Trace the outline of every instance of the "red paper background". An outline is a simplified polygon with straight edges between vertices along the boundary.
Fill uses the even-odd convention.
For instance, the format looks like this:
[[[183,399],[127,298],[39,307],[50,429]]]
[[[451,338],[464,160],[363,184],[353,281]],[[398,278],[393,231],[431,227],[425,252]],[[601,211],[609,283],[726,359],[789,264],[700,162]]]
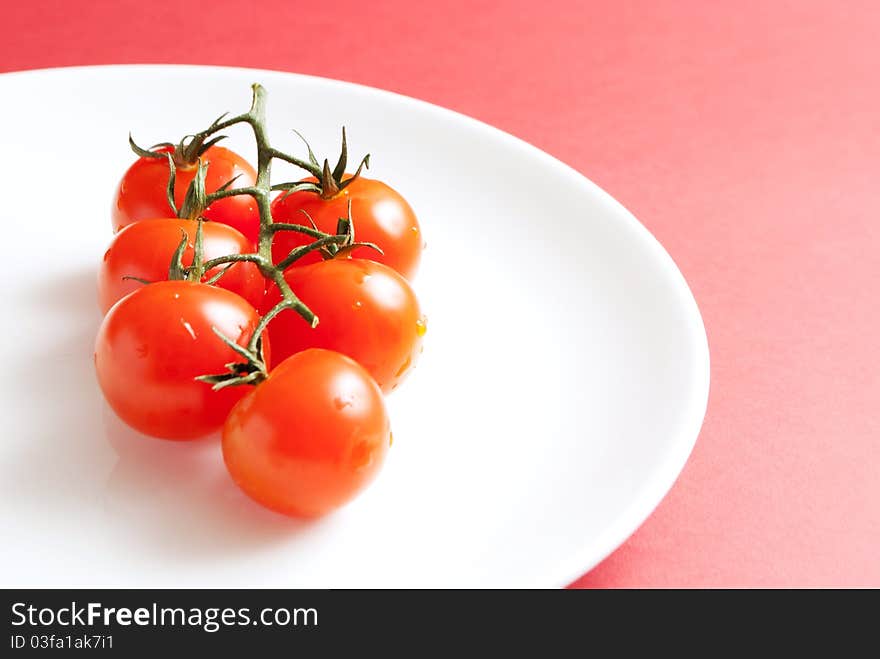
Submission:
[[[0,28],[0,70],[111,63],[185,63],[248,66],[308,73],[386,88],[461,111],[522,137],[582,171],[631,209],[671,253],[691,285],[707,325],[712,359],[712,390],[705,425],[690,461],[667,498],[626,544],[575,585],[589,587],[880,586],[880,345],[880,3],[868,1],[592,2],[572,0],[418,3],[409,1],[308,3],[297,1],[171,3],[124,0],[82,2],[33,0],[4,3]]]

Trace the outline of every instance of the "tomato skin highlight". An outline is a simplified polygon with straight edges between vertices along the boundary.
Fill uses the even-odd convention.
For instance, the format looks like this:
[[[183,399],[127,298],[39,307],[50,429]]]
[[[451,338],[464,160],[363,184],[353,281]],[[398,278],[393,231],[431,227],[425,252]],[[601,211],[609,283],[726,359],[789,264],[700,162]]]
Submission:
[[[292,267],[284,275],[295,294],[321,319],[317,327],[312,328],[296,314],[285,311],[274,318],[268,328],[277,362],[308,348],[324,348],[345,354],[364,366],[386,394],[392,391],[405,379],[418,359],[426,326],[415,294],[405,279],[392,269],[382,264],[362,259],[336,258],[298,268]],[[269,309],[282,298],[276,287],[270,284],[263,309]]]
[[[133,277],[151,282],[167,280],[172,257],[185,232],[188,238],[188,244],[183,256],[184,267],[193,264],[194,242],[198,225],[197,221],[173,218],[140,220],[125,227],[115,235],[100,265],[98,275],[98,296],[100,309],[106,314],[113,304],[126,295],[144,286],[141,282],[125,277]],[[247,261],[232,264],[215,285],[240,295],[256,308],[262,304],[265,291],[265,281],[256,265]],[[204,260],[232,254],[247,253],[253,248],[246,237],[230,226],[214,222],[202,222]],[[206,273],[204,279],[208,279],[226,266],[221,266]]]
[[[303,212],[308,213],[319,230],[332,234],[336,233],[338,218],[348,218],[348,204],[350,200],[356,241],[374,243],[382,249],[383,255],[368,247],[357,248],[352,252],[353,257],[374,260],[387,265],[410,281],[416,275],[424,242],[420,227],[414,211],[401,195],[383,182],[360,176],[335,196],[325,200],[314,192],[300,191],[286,196],[280,195],[273,201],[271,209],[274,221],[311,226]],[[273,245],[273,259],[277,262],[287,256],[294,247],[310,243],[312,239],[303,234],[288,231],[277,233]],[[294,267],[307,265],[319,261],[320,257],[316,252],[299,260]]]
[[[326,514],[348,502],[374,478],[380,469],[390,444],[390,423],[381,392],[367,372],[354,361],[336,352],[312,348],[282,361],[270,375],[233,408],[224,424],[222,442],[224,460],[232,478],[247,495],[269,509],[294,517],[314,517]]]
[[[166,158],[149,158],[141,157],[130,166],[118,184],[112,207],[112,224],[115,232],[134,222],[146,219],[166,217],[173,213],[168,203],[166,193],[169,177],[169,168]],[[221,146],[212,146],[202,156],[202,160],[208,164],[205,183],[206,193],[212,193],[238,175],[232,187],[246,187],[254,184],[256,177],[255,169],[243,158],[234,152]],[[234,227],[255,244],[257,240],[259,229],[259,214],[256,202],[250,195],[236,195],[215,201],[203,213],[204,218]],[[175,179],[175,203],[179,209],[182,204],[188,187],[196,173],[197,165],[187,168],[177,167]],[[169,147],[155,150],[159,152],[171,152]]]
[[[125,423],[142,433],[159,438],[181,440],[199,438],[219,429],[231,408],[247,393],[247,387],[229,387],[213,392],[210,385],[193,379],[198,376],[224,373],[226,363],[242,361],[240,356],[217,337],[213,327],[241,345],[246,345],[260,320],[256,310],[242,298],[226,290],[203,284],[180,281],[167,281],[147,285],[128,295],[112,306],[101,325],[96,339],[94,360],[98,382],[109,405]],[[264,333],[264,356],[270,358],[268,340]]]

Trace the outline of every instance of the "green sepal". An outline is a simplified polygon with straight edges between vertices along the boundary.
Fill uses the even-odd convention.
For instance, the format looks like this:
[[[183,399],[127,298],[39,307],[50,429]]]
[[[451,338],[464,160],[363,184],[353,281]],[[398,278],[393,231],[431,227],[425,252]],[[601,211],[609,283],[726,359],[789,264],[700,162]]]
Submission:
[[[184,200],[178,212],[178,218],[193,220],[199,218],[204,211],[207,205],[207,195],[205,187],[205,181],[208,164],[200,159],[198,163],[197,171],[187,190]]]
[[[244,362],[231,362],[224,365],[229,373],[197,376],[195,380],[211,384],[214,391],[231,386],[254,385],[266,379],[268,373],[263,354],[262,337],[258,337],[253,351],[236,343],[227,337],[214,326],[213,332],[229,347],[243,358]]]
[[[140,157],[157,159],[165,156],[165,152],[157,152],[150,149],[144,149],[135,143],[130,132],[128,139],[130,147],[134,153]],[[160,146],[165,146],[165,144],[160,145],[155,145],[153,148]]]
[[[217,283],[221,278],[235,263],[229,263],[226,267],[222,268],[219,272],[215,274],[208,279],[202,282],[209,285],[213,285]]]
[[[309,143],[304,136],[295,129],[292,129],[295,134],[302,140],[305,145],[307,149],[309,160],[312,165],[316,167],[320,167],[319,163]]]
[[[333,178],[337,183],[341,181],[343,175],[344,175],[347,162],[348,153],[345,127],[343,125],[342,130],[342,141],[340,155],[332,173]]]
[[[165,151],[169,168],[169,179],[166,188],[166,198],[172,210],[175,217],[179,216],[179,210],[176,205],[175,198],[176,174],[176,167],[172,155]]]
[[[185,230],[181,229],[182,239],[173,253],[171,265],[170,264],[168,279],[172,281],[181,281],[187,279],[187,271],[183,264],[183,256],[188,244],[188,236]]]
[[[120,278],[125,281],[132,280],[144,285],[148,285],[155,282],[134,276],[129,275],[125,275]]]

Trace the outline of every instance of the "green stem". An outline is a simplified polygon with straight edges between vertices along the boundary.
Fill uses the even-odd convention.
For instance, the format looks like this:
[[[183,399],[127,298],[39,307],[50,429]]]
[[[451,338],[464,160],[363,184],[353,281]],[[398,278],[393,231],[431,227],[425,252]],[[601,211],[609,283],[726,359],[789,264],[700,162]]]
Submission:
[[[293,249],[290,254],[276,265],[277,270],[284,271],[296,261],[312,251],[319,250],[331,244],[343,244],[347,242],[348,236],[328,235],[309,244]]]
[[[206,141],[213,134],[237,124],[247,123],[252,130],[257,148],[257,176],[253,185],[239,188],[224,188],[184,204],[185,210],[190,211],[199,202],[203,202],[205,207],[220,199],[245,194],[252,196],[258,208],[260,223],[256,253],[232,254],[200,262],[192,271],[199,276],[219,266],[241,262],[253,262],[265,278],[275,284],[282,299],[260,319],[245,349],[225,337],[220,336],[245,359],[245,363],[228,365],[230,372],[225,374],[201,376],[197,379],[213,384],[215,389],[240,384],[255,384],[266,377],[265,365],[262,360],[260,342],[263,331],[278,314],[288,309],[295,311],[314,329],[320,320],[295,294],[284,277],[284,271],[298,259],[315,250],[336,249],[330,246],[344,246],[353,240],[353,233],[349,229],[344,236],[324,233],[316,228],[290,223],[274,223],[271,212],[271,168],[273,159],[283,160],[307,171],[321,180],[340,178],[344,172],[346,155],[345,134],[343,130],[343,152],[335,171],[331,173],[325,160],[323,169],[318,166],[309,147],[310,163],[274,149],[270,144],[266,128],[266,91],[260,84],[254,84],[252,102],[249,112],[221,121],[217,120],[205,130],[193,136],[187,146],[212,144],[215,140]],[[275,233],[280,231],[293,231],[307,235],[315,239],[312,243],[295,249],[276,265],[272,259],[272,246]],[[172,188],[169,184],[169,198],[173,205]],[[201,249],[201,235],[196,242]],[[200,168],[199,174],[204,178],[204,171]]]
[[[317,239],[322,239],[332,235],[313,228],[302,225],[287,223],[283,223],[273,222],[272,227],[272,232],[285,231],[291,231],[301,233]]]
[[[256,264],[262,268],[266,266],[262,258],[257,254],[233,254],[215,258],[204,263],[204,271],[209,271],[218,266],[236,262],[251,262]]]
[[[322,177],[323,172],[322,168],[309,162],[300,159],[280,151],[274,149],[270,149],[272,157],[282,160],[301,168],[307,171],[320,180]]]
[[[271,167],[274,150],[271,148],[265,128],[265,105],[266,93],[264,87],[254,83],[252,106],[248,114],[248,122],[252,128],[257,146],[258,161],[257,166],[257,178],[254,186],[257,192],[254,196],[257,203],[260,217],[260,229],[258,241],[258,253],[267,263],[271,263],[271,247],[273,236],[271,226],[273,222],[270,206],[271,180]],[[267,277],[272,278],[272,272],[261,268]]]
[[[282,299],[261,318],[251,337],[247,349],[252,352],[256,351],[258,342],[263,332],[268,325],[278,314],[287,309],[295,310],[313,328],[318,325],[319,319],[313,312],[294,295],[283,275],[283,271],[276,269],[272,278],[282,295]]]
[[[222,190],[208,195],[208,202],[239,194],[249,194],[256,202],[260,219],[260,226],[256,254],[246,255],[242,254],[214,259],[205,264],[204,269],[208,270],[219,265],[236,261],[249,261],[256,264],[264,277],[275,282],[286,303],[283,308],[294,309],[313,326],[317,324],[317,317],[303,302],[299,300],[283,279],[283,270],[272,263],[272,242],[276,231],[271,213],[271,167],[273,158],[280,158],[311,171],[312,165],[276,150],[271,147],[266,129],[266,90],[256,82],[252,87],[253,93],[251,106],[248,112],[214,124],[205,131],[198,134],[198,138],[204,140],[207,136],[240,123],[248,123],[253,133],[257,148],[257,176],[254,185],[244,188]],[[259,337],[260,331],[253,336]],[[322,233],[321,238],[327,235]]]
[[[245,195],[256,196],[259,192],[255,186],[246,186],[248,187],[230,188],[216,191],[207,195],[207,205],[209,205],[220,199],[241,195]]]

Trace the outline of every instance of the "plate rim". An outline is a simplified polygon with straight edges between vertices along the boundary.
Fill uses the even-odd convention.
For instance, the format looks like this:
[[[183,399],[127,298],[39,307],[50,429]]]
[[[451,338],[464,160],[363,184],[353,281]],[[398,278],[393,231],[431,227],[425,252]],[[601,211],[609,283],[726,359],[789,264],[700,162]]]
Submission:
[[[250,73],[259,76],[300,79],[387,97],[442,116],[454,122],[464,123],[488,132],[514,148],[525,151],[587,188],[627,223],[627,230],[649,250],[678,295],[693,342],[691,346],[696,365],[691,376],[692,391],[686,409],[682,409],[680,429],[671,439],[671,445],[663,460],[656,465],[649,479],[641,483],[634,497],[612,523],[601,532],[579,543],[581,551],[575,552],[567,559],[551,563],[529,580],[538,588],[563,588],[590,572],[631,537],[644,523],[664,499],[680,476],[696,444],[706,416],[711,385],[711,362],[706,328],[693,292],[673,257],[647,227],[619,201],[584,174],[542,149],[508,132],[462,112],[397,92],[350,81],[277,69],[201,64],[145,63],[76,65],[0,72],[0,87],[11,78],[82,74],[122,71],[159,73],[163,70],[195,73],[208,70],[218,75],[225,72]]]

